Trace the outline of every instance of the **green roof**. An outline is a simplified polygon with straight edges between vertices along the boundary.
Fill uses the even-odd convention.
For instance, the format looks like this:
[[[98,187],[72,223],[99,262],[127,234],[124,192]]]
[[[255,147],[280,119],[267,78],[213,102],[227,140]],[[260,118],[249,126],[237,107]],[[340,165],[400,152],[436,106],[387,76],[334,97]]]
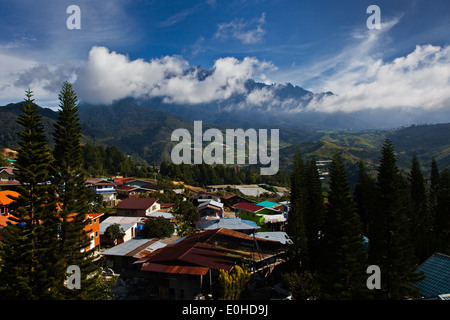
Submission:
[[[279,204],[274,202],[268,201],[262,201],[262,202],[255,204],[261,206],[268,208],[271,208],[275,206],[276,205],[277,205]]]
[[[430,257],[423,263],[419,266],[418,271],[422,271],[425,277],[424,279],[416,283],[415,287],[420,290],[420,293],[425,297],[436,297],[440,295],[445,295],[450,293],[450,256],[438,253],[435,253]]]

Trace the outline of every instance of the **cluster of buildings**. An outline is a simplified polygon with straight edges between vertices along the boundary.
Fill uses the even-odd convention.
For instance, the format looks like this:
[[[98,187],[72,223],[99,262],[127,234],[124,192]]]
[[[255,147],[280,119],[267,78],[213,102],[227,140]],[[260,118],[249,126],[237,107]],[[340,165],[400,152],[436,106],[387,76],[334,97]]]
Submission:
[[[162,202],[154,194],[169,192],[167,188],[152,180],[116,177],[105,179],[86,179],[85,186],[92,189],[114,208],[114,214],[92,213],[86,215],[86,231],[91,241],[86,250],[91,250],[99,257],[104,257],[103,262],[111,274],[119,275],[117,284],[114,288],[115,299],[207,299],[216,293],[219,270],[231,271],[236,265],[246,265],[253,275],[250,287],[255,299],[291,299],[290,293],[275,284],[281,280],[275,276],[283,265],[287,247],[291,241],[284,230],[289,217],[289,201],[280,201],[281,196],[288,195],[288,189],[275,187],[276,192],[270,192],[262,185],[216,185],[203,188],[180,184],[169,190],[178,194],[183,201],[192,201],[201,217],[196,224],[196,232],[187,236],[179,236],[176,227],[176,204]],[[416,285],[425,299],[450,299],[450,257],[436,253],[419,267],[426,277]],[[0,173],[0,229],[9,221],[13,199],[19,195],[13,188],[20,183],[14,180],[14,167],[2,167]],[[144,238],[141,233],[146,220],[161,217],[175,226],[173,235],[165,238]],[[124,235],[118,239],[110,239],[105,232],[112,225],[119,225]]]
[[[91,189],[113,208],[114,214],[94,213],[86,215],[86,232],[91,240],[90,245],[84,250],[92,250],[95,255],[104,257],[104,266],[119,277],[115,296],[119,299],[127,299],[134,295],[137,298],[176,299],[204,299],[215,292],[219,270],[231,271],[236,264],[248,266],[252,273],[264,280],[278,266],[284,261],[286,248],[289,239],[284,231],[288,216],[289,202],[265,201],[255,201],[253,196],[245,196],[245,192],[252,195],[278,197],[288,190],[283,190],[278,194],[271,193],[258,185],[237,186],[210,186],[203,188],[181,184],[169,190],[178,194],[183,201],[191,201],[198,211],[200,218],[196,225],[196,232],[188,236],[179,237],[176,228],[176,217],[174,203],[165,203],[156,198],[147,195],[168,192],[168,189],[152,180],[116,177],[117,178],[90,178],[85,181],[85,186]],[[0,187],[5,191],[0,191],[0,229],[10,221],[14,200],[19,194],[12,189],[20,183],[14,179],[14,167],[0,168]],[[141,232],[146,220],[161,217],[175,225],[175,231],[172,236],[165,238],[143,238]],[[124,235],[118,239],[108,238],[106,231],[110,225],[118,225]],[[278,290],[264,294],[289,297],[289,293]],[[240,194],[225,191],[228,187],[238,190]]]

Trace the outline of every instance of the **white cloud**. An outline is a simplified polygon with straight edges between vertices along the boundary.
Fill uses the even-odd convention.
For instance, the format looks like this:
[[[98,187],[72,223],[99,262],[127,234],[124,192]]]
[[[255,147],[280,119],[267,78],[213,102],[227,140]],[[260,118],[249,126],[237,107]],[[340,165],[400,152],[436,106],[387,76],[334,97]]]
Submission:
[[[109,104],[115,100],[127,97],[163,97],[165,102],[195,104],[223,100],[229,98],[234,94],[245,92],[245,82],[250,79],[257,78],[259,73],[263,74],[265,70],[273,68],[271,63],[259,61],[255,58],[247,57],[241,60],[231,57],[221,58],[215,61],[211,74],[202,80],[199,80],[197,68],[192,72],[186,72],[189,63],[179,56],[168,56],[147,61],[141,59],[131,60],[126,56],[115,52],[110,52],[106,47],[93,47],[90,52],[87,63],[79,70],[75,88],[80,98],[85,101],[96,104],[103,103]]]
[[[239,40],[245,44],[252,44],[259,43],[262,41],[265,34],[263,27],[265,23],[265,13],[262,13],[260,18],[249,22],[245,22],[241,19],[242,20],[234,20],[228,23],[219,24],[218,29],[215,35],[216,38],[223,38],[221,39],[233,38]]]
[[[416,47],[414,51],[406,56],[397,58],[391,62],[385,62],[380,59],[374,60],[356,72],[342,74],[332,80],[338,90],[336,95],[314,100],[308,107],[309,110],[332,112],[338,111],[351,112],[362,110],[375,109],[427,110],[429,111],[450,109],[450,92],[449,88],[450,82],[450,46],[443,47],[428,45]]]

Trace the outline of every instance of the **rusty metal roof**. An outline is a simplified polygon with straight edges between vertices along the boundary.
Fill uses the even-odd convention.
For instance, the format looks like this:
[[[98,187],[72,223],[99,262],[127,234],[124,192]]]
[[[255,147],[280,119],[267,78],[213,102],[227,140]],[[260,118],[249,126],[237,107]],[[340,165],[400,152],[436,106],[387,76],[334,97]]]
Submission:
[[[147,263],[168,266],[184,266],[210,268],[218,270],[223,269],[228,271],[232,269],[236,263],[240,263],[244,260],[248,261],[263,259],[276,253],[282,251],[282,245],[278,242],[268,240],[258,239],[258,243],[263,251],[262,254],[256,254],[253,245],[254,238],[240,232],[222,228],[221,229],[209,230],[191,235],[180,241],[157,250],[148,255],[146,261],[141,269],[144,271],[154,271],[159,269],[155,266],[143,268]],[[172,273],[177,273],[175,269],[170,269]]]
[[[144,263],[141,269],[143,271],[157,272],[164,273],[178,274],[201,275],[205,275],[210,269],[206,267],[190,266],[168,265],[153,263]]]

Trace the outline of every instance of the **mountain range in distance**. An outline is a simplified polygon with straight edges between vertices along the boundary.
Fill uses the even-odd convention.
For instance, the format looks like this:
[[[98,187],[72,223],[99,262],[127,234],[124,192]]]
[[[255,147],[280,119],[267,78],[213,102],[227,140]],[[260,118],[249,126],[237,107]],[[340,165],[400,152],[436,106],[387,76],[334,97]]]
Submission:
[[[203,129],[216,128],[224,132],[226,128],[235,129],[279,129],[280,139],[280,169],[290,167],[294,153],[299,152],[306,158],[314,156],[318,159],[330,159],[335,150],[341,152],[347,163],[354,165],[362,158],[370,166],[375,167],[378,162],[380,149],[385,137],[390,137],[398,156],[399,167],[407,169],[410,165],[412,156],[415,152],[427,172],[432,157],[436,158],[440,170],[450,166],[450,123],[406,126],[402,127],[401,123],[408,125],[407,114],[400,114],[386,121],[386,117],[376,111],[348,113],[289,112],[289,103],[273,104],[264,103],[252,104],[246,103],[253,92],[270,91],[272,101],[290,101],[292,106],[307,105],[311,100],[334,94],[330,92],[316,94],[291,84],[279,85],[266,85],[252,80],[245,83],[247,92],[236,94],[227,99],[212,103],[183,105],[169,102],[162,97],[145,99],[128,98],[116,101],[109,105],[92,105],[81,103],[79,109],[80,121],[83,128],[83,143],[115,146],[125,153],[144,160],[150,164],[158,164],[163,160],[170,161],[170,152],[176,143],[169,140],[174,129],[184,128],[193,133],[193,120],[203,120]],[[20,103],[12,103],[0,108],[0,147],[16,148],[20,127],[16,122],[17,117],[21,112]],[[47,108],[40,108],[50,146],[53,126],[57,119],[57,112]],[[198,76],[208,77],[207,70]]]

